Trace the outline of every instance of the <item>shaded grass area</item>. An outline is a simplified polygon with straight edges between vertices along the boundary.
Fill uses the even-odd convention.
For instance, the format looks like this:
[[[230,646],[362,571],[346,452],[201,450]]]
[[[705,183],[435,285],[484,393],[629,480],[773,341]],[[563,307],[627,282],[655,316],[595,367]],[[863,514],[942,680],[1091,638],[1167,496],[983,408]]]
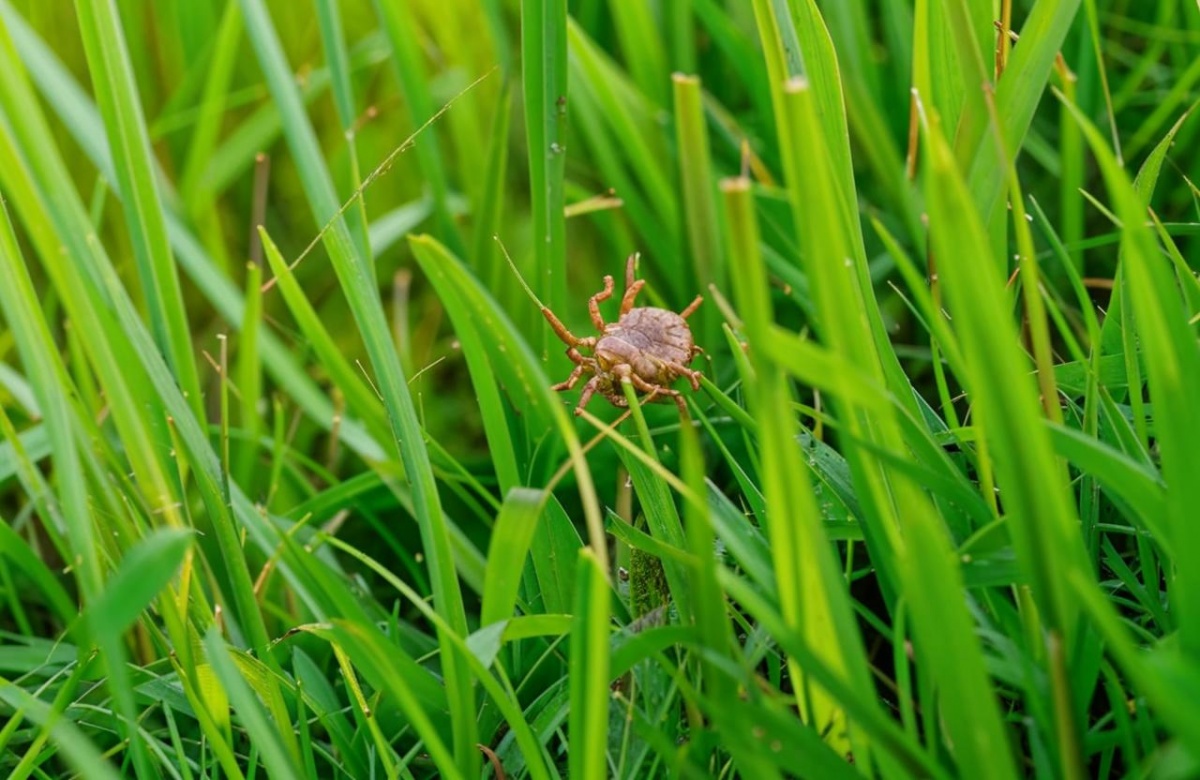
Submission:
[[[1200,772],[1200,569],[1188,557],[1200,548],[1200,368],[1195,135],[1200,13],[1192,2],[671,0],[648,4],[589,0],[317,0],[301,9],[264,1],[130,3],[0,0],[0,769],[14,777],[1067,777],[1190,777]],[[678,311],[699,292],[707,300],[689,319],[705,378],[680,409],[621,385],[572,416],[578,396],[551,391],[573,368],[519,277],[577,334],[591,334],[586,300],[637,251],[644,304]]]

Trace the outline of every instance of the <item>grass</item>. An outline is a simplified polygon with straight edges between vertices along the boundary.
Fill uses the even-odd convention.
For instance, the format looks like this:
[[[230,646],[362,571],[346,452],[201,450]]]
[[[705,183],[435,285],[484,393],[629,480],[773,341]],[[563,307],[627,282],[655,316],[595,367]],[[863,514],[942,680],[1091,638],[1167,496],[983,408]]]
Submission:
[[[646,4],[574,0],[321,0],[305,11],[259,0],[214,3],[0,0],[0,771],[14,778],[932,777],[1188,778],[1200,772],[1200,524],[1200,382],[1196,88],[1200,15],[1192,2],[693,0]],[[512,266],[575,333],[587,333],[586,299],[637,250],[645,304],[679,310],[699,292],[707,299],[690,319],[705,379],[682,410],[623,389],[627,409],[550,390],[572,367]]]

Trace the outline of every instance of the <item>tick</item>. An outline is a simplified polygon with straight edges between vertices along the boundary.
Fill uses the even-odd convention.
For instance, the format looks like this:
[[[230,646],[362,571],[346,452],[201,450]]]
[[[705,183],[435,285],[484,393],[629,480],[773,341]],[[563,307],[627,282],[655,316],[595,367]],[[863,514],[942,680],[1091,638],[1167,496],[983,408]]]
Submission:
[[[571,390],[586,374],[590,377],[584,385],[575,413],[579,415],[595,394],[599,393],[617,407],[628,407],[621,381],[628,380],[637,391],[648,395],[647,401],[672,398],[685,415],[686,407],[681,394],[669,386],[677,379],[686,378],[694,390],[698,390],[701,373],[687,367],[702,349],[695,345],[692,332],[686,320],[703,301],[699,295],[680,313],[654,307],[634,307],[635,301],[646,281],[635,278],[636,252],[627,259],[624,292],[620,305],[618,321],[606,324],[599,310],[599,304],[613,296],[615,282],[611,276],[604,276],[604,289],[591,297],[588,303],[591,319],[600,336],[576,337],[545,305],[541,311],[557,335],[568,347],[566,354],[576,365],[566,381],[551,386],[556,391]]]

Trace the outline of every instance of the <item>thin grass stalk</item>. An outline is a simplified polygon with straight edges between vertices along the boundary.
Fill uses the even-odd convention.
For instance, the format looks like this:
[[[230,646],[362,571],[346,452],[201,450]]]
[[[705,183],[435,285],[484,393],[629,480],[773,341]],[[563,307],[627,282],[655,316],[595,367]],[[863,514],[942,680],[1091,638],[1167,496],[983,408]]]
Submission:
[[[1049,330],[1042,288],[1042,275],[1029,223],[1032,218],[1027,218],[1022,190],[1015,164],[1005,156],[1006,143],[1002,136],[993,94],[989,91],[986,95],[988,108],[993,118],[992,128],[1001,159],[1006,161],[1008,172],[1008,189],[1012,194],[1010,204],[1018,251],[1017,267],[1021,276],[1021,287],[1025,310],[1025,324],[1029,330],[1043,410],[1046,418],[1055,423],[1062,423],[1062,416],[1054,372]]]
[[[247,265],[246,282],[246,305],[238,345],[236,374],[239,393],[239,424],[244,436],[238,454],[237,481],[248,490],[258,455],[258,441],[262,428],[262,419],[258,409],[262,393],[262,374],[259,345],[259,336],[262,317],[262,272],[259,264],[250,261]]]

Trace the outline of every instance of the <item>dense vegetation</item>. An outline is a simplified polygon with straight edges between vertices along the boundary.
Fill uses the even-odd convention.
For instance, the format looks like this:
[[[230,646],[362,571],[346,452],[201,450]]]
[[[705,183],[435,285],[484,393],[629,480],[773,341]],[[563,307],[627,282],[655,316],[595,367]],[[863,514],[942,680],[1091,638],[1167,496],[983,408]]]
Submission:
[[[311,0],[0,0],[0,773],[15,777],[630,778],[675,777],[1183,778],[1200,776],[1200,282],[1199,121],[1187,117],[1200,77],[1200,6],[1190,0]],[[705,379],[681,409],[622,385],[573,416],[579,393],[551,391],[572,369],[537,300],[580,335],[594,335],[586,300],[638,250],[643,304],[679,310],[701,292],[707,300],[690,319]]]

